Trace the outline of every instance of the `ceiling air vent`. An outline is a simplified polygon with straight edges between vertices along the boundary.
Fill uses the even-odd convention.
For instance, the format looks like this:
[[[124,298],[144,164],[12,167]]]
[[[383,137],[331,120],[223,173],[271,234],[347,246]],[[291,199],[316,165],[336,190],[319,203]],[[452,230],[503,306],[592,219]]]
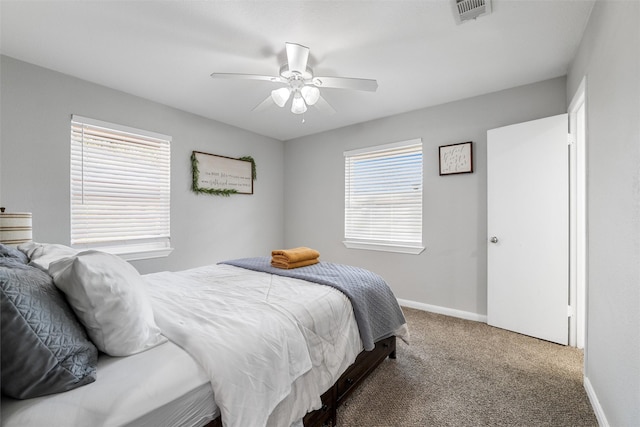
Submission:
[[[454,17],[457,24],[461,24],[466,21],[491,13],[491,0],[451,0],[452,8],[453,6]]]

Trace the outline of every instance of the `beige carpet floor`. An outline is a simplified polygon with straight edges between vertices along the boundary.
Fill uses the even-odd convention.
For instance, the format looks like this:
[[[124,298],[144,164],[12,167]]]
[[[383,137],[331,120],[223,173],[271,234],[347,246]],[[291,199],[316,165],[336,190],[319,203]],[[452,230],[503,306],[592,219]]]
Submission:
[[[397,360],[387,359],[338,410],[338,427],[357,426],[385,427],[420,426],[598,426],[583,385],[583,351],[499,329],[484,324],[407,308],[403,308],[411,334],[411,342],[408,346],[398,340]]]

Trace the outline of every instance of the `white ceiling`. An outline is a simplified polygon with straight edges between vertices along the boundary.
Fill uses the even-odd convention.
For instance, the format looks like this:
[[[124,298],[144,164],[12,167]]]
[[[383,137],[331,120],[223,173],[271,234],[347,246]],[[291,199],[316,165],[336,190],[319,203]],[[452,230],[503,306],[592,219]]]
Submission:
[[[593,5],[593,0],[493,0],[493,14],[456,26],[449,0],[388,1],[114,1],[14,1],[2,0],[0,4],[2,54],[281,140],[286,140],[395,114],[565,75],[577,48]],[[212,71],[275,75],[285,61],[284,42],[295,42],[311,48],[309,64],[317,75],[378,79],[379,89],[374,93],[322,88],[323,97],[338,111],[331,116],[310,108],[304,119],[274,105],[262,113],[250,111],[276,87],[265,81],[210,79]]]

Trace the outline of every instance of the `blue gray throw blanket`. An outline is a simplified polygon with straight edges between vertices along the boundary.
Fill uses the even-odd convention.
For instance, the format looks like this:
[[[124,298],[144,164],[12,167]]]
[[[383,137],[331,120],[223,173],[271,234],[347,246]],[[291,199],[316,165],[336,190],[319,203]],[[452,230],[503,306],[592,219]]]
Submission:
[[[272,274],[304,280],[333,287],[344,293],[351,301],[362,342],[365,350],[369,351],[374,349],[374,343],[379,340],[390,336],[406,322],[402,311],[394,295],[386,282],[378,275],[370,271],[352,266],[323,262],[309,266],[292,269],[281,269],[270,266],[270,257],[257,257],[225,261],[220,263]]]

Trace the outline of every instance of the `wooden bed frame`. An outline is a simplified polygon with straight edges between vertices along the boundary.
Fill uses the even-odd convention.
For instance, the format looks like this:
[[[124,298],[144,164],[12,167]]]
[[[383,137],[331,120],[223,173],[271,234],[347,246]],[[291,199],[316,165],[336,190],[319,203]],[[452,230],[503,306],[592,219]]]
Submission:
[[[361,383],[368,375],[372,372],[388,357],[392,359],[396,359],[396,337],[394,336],[376,342],[374,350],[368,351],[364,351],[359,354],[354,362],[342,375],[335,384],[328,389],[321,397],[323,406],[319,409],[309,413],[304,417],[303,421],[305,427],[331,427],[336,426],[336,417],[337,409],[346,399]],[[204,427],[224,427],[219,416]]]

